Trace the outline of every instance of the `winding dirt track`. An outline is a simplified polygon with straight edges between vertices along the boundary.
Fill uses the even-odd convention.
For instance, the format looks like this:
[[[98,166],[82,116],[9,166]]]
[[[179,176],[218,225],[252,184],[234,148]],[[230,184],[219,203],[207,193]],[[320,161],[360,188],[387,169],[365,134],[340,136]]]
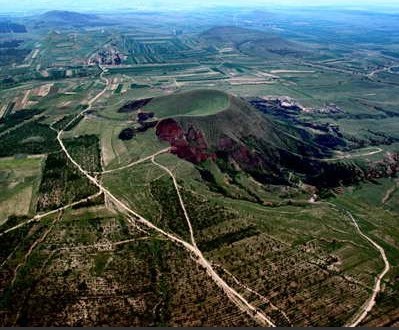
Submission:
[[[262,295],[245,284],[238,280],[238,278],[226,269],[220,265],[216,265],[220,268],[228,275],[232,278],[234,282],[247,291],[253,294],[259,298],[262,301],[267,304],[271,306],[272,309],[278,311],[283,316],[290,326],[294,326],[293,325],[287,314],[282,310],[275,305],[266,297]]]
[[[367,316],[376,304],[376,296],[380,293],[381,289],[381,283],[383,279],[390,269],[390,265],[388,260],[384,249],[368,236],[364,234],[353,215],[348,211],[339,207],[335,204],[328,202],[323,203],[331,206],[336,209],[344,211],[350,219],[360,236],[372,244],[375,249],[380,253],[381,257],[384,262],[384,268],[381,273],[376,276],[375,284],[373,288],[372,295],[359,310],[359,311],[352,321],[349,322],[344,326],[349,327],[355,327],[359,325]]]
[[[373,308],[376,303],[376,298],[381,290],[381,283],[384,276],[388,273],[390,269],[390,265],[388,260],[384,249],[369,237],[362,232],[356,220],[351,213],[347,211],[348,216],[352,221],[358,232],[361,236],[372,244],[380,253],[385,265],[383,270],[376,278],[376,280],[371,297],[366,303],[366,304],[361,307],[359,313],[351,323],[347,324],[348,327],[356,327],[366,318],[368,314]]]

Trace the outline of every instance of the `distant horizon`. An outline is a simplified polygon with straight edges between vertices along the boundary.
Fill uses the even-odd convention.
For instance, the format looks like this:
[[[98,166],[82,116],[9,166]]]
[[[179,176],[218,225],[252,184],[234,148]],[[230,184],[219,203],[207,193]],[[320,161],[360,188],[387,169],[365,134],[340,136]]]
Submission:
[[[0,14],[25,14],[43,12],[53,10],[75,11],[88,12],[116,12],[129,10],[142,11],[168,11],[213,9],[226,7],[235,8],[233,7],[262,8],[265,10],[297,8],[316,8],[333,9],[387,12],[399,12],[399,4],[397,1],[387,0],[377,4],[373,1],[353,0],[349,5],[346,1],[338,0],[330,0],[308,1],[307,2],[292,0],[282,0],[278,1],[274,0],[265,1],[253,0],[246,1],[244,5],[240,0],[219,0],[205,1],[193,0],[189,1],[171,0],[152,0],[148,1],[134,0],[113,0],[112,3],[101,0],[38,0],[34,1],[30,0],[19,0],[15,2],[0,0]]]

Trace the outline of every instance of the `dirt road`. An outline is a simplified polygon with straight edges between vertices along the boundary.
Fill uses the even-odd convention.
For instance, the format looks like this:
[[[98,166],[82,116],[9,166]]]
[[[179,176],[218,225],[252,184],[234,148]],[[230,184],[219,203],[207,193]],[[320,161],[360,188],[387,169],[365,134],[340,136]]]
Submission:
[[[161,154],[166,153],[170,151],[170,147],[169,147],[159,151],[154,154],[144,158],[138,160],[128,164],[124,166],[109,170],[108,170],[101,172],[95,172],[95,174],[106,174],[111,173],[129,168],[144,162],[147,161],[151,160],[154,157]]]
[[[384,276],[388,273],[390,269],[390,265],[388,260],[386,256],[385,250],[373,240],[362,232],[356,220],[351,213],[347,211],[348,216],[352,221],[357,230],[360,235],[374,246],[376,250],[378,250],[384,262],[384,268],[382,272],[376,277],[376,279],[372,294],[368,301],[361,308],[358,314],[353,321],[346,325],[349,327],[356,327],[366,318],[368,314],[373,308],[376,303],[376,298],[381,290],[381,283]]]
[[[35,215],[34,217],[8,229],[3,232],[0,233],[0,237],[8,233],[24,226],[30,223],[34,222],[39,221],[44,218],[57,213],[78,205],[87,201],[95,198],[101,195],[102,191],[100,190],[99,192],[93,195],[88,197],[72,203],[45,213]]]
[[[376,276],[375,282],[371,296],[359,310],[359,312],[355,315],[353,319],[344,326],[349,327],[354,327],[358,326],[361,322],[365,320],[370,311],[372,310],[376,303],[376,299],[377,295],[381,292],[381,284],[382,280],[389,271],[390,269],[390,265],[388,260],[384,249],[367,235],[363,233],[357,221],[354,216],[350,212],[346,210],[341,208],[335,204],[330,202],[319,202],[331,206],[335,209],[343,211],[349,218],[355,227],[360,236],[366,240],[379,252],[384,263],[384,268],[381,273]]]
[[[172,178],[176,193],[177,193],[180,205],[182,209],[189,228],[191,242],[195,248],[196,247],[197,247],[191,222],[182,197],[180,191],[176,178],[172,172],[166,167],[160,164],[155,161],[155,154],[151,159],[152,163],[159,167],[163,170]]]

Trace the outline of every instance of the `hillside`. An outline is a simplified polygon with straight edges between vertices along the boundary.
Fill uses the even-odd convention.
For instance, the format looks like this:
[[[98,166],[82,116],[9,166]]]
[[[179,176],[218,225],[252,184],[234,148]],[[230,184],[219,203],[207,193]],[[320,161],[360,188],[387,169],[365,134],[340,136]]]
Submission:
[[[143,109],[154,111],[158,118],[181,116],[201,116],[214,114],[223,110],[229,106],[229,98],[226,93],[215,90],[197,90],[193,91],[156,98],[146,105]]]
[[[156,133],[161,140],[168,141],[172,147],[172,153],[197,165],[208,180],[215,181],[209,163],[215,163],[220,171],[227,174],[234,180],[235,176],[246,173],[259,182],[266,184],[288,184],[293,172],[305,182],[320,187],[338,185],[338,181],[350,182],[357,179],[357,169],[351,164],[330,164],[321,160],[331,155],[333,150],[323,145],[316,143],[316,136],[302,128],[292,127],[274,121],[253,107],[242,99],[229,95],[229,106],[220,112],[201,115],[195,106],[204,100],[204,90],[198,93],[180,94],[164,97],[160,100],[154,99],[147,107],[155,111],[155,116],[164,118],[168,112],[167,107],[158,112],[156,108],[152,108],[150,104],[166,104],[169,97],[172,104],[181,104],[177,112],[169,112],[170,118],[165,118],[158,123]],[[192,99],[193,95],[201,96],[200,100],[195,100],[191,103],[187,103],[187,99]],[[187,112],[182,112],[182,106],[187,104]],[[215,91],[209,91],[210,95],[220,95]],[[198,116],[185,116],[194,113]]]
[[[86,14],[77,12],[69,11],[54,10],[46,12],[39,16],[35,20],[35,27],[60,26],[58,25],[64,24],[67,26],[74,26],[76,27],[88,25],[90,26],[102,24],[102,20],[99,16],[92,14]]]
[[[67,21],[71,23],[78,23],[89,22],[87,21],[98,19],[98,16],[91,14],[85,14],[76,12],[68,11],[63,11],[55,10],[53,11],[49,11],[41,15],[42,20],[43,19],[52,20]]]
[[[297,43],[292,42],[273,33],[231,26],[220,26],[209,29],[200,35],[200,39],[205,43],[210,45],[214,45],[218,47],[233,47],[241,51],[246,54],[259,56],[261,57],[273,55],[290,55],[299,54],[304,52],[304,47]]]
[[[1,17],[0,19],[0,34],[7,33],[26,33],[27,31],[25,26],[21,24],[19,24],[5,20],[6,21],[1,20]]]

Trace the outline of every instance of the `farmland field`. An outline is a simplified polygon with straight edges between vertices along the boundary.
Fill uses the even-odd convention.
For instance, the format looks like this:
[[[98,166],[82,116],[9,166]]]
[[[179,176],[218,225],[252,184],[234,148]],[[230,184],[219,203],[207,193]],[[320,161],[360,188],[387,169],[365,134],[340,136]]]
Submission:
[[[0,209],[1,210],[0,217],[2,224],[10,215],[27,215],[34,212],[35,198],[38,188],[40,180],[43,161],[43,156],[38,157],[20,158],[0,158],[0,165],[1,180]]]

